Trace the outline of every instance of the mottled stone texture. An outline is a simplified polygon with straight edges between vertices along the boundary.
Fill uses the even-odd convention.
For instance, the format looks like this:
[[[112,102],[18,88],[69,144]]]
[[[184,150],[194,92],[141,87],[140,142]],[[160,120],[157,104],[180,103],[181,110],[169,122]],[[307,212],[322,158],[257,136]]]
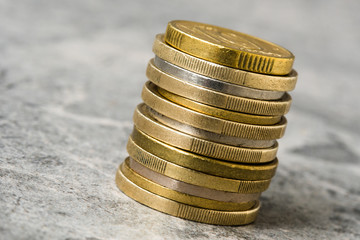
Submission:
[[[359,1],[138,1],[93,0],[73,1],[0,0],[0,239],[240,239],[360,239],[360,159],[359,63],[360,56]],[[115,170],[126,156],[125,144],[132,127],[132,111],[140,101],[141,88],[145,80],[145,69],[147,62],[152,56],[151,47],[155,34],[164,31],[168,21],[174,19],[186,19],[215,24],[235,29],[267,39],[291,49],[296,56],[295,67],[300,74],[297,90],[292,93],[293,105],[288,117],[289,123],[285,137],[280,142],[280,166],[270,188],[262,197],[263,205],[256,224],[240,227],[221,227],[186,221],[157,212],[133,201],[119,191],[114,184]]]

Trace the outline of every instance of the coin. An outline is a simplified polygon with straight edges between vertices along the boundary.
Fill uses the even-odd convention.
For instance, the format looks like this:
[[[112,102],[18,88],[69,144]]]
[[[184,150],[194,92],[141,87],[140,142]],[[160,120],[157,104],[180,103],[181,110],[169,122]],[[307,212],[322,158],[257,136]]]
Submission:
[[[255,72],[273,75],[286,75],[291,71],[294,60],[294,55],[288,50],[273,43],[242,33],[228,29],[216,26],[201,23],[186,21],[172,21],[168,23],[165,35],[165,41],[170,45],[182,51],[205,60],[227,66]]]
[[[218,80],[195,73],[179,67],[156,56],[155,56],[154,60],[154,64],[157,68],[166,73],[187,82],[208,88],[217,91],[227,94],[243,97],[256,99],[267,100],[273,100],[280,99],[284,94],[284,92],[276,91],[269,91],[250,88]]]
[[[134,129],[128,141],[127,148],[134,148],[139,147],[165,160],[181,166],[212,175],[228,178],[248,180],[258,180],[269,179],[274,176],[278,163],[277,159],[268,163],[260,164],[247,164],[233,163],[219,160],[219,159],[210,158],[196,154],[173,147],[150,136],[135,128]]]
[[[136,171],[140,168],[139,164],[159,173],[174,179],[191,184],[207,188],[228,192],[251,193],[256,193],[265,191],[268,187],[272,179],[260,180],[240,180],[220,177],[204,173],[191,169],[182,167],[182,166],[169,162],[154,155],[137,146],[133,146],[133,148],[129,147],[128,152],[131,158],[129,160],[129,166]]]
[[[116,171],[116,183],[119,189],[133,199],[147,206],[170,215],[199,222],[222,225],[242,225],[254,222],[260,207],[259,196],[268,188],[272,178],[275,174],[278,163],[276,155],[278,148],[277,140],[283,136],[287,123],[285,115],[289,111],[292,100],[290,95],[286,92],[294,89],[297,79],[297,72],[292,69],[294,57],[290,51],[273,43],[245,34],[228,29],[201,23],[186,21],[170,21],[165,33],[156,36],[153,46],[154,58],[149,61],[146,73],[148,80],[143,87],[142,98],[144,102],[137,106],[133,115],[134,129],[126,144],[129,155]]]
[[[139,104],[135,110],[133,118],[135,127],[146,134],[170,145],[185,150],[205,156],[234,162],[253,163],[258,163],[269,162],[275,159],[278,146],[277,142],[270,148],[260,149],[236,147],[228,145],[213,142],[202,139],[177,131],[158,122],[149,115],[145,104]]]
[[[153,60],[150,60],[146,72],[146,74],[149,80],[158,86],[168,91],[195,101],[216,107],[234,111],[259,115],[266,115],[277,116],[286,114],[289,110],[291,103],[291,98],[289,94],[285,93],[281,99],[273,101],[269,101],[259,100],[234,96],[215,91],[193,84],[181,80],[165,73],[161,71],[153,65]]]
[[[239,147],[254,148],[267,148],[271,147],[275,144],[276,140],[256,140],[230,136],[225,135],[212,132],[194,127],[180,122],[165,116],[165,115],[159,113],[147,106],[146,107],[151,117],[155,119],[159,122],[165,125],[181,132],[186,133],[192,136],[198,137],[202,139],[218,143]]]
[[[156,111],[179,122],[201,129],[211,132],[228,136],[257,140],[272,140],[281,138],[285,132],[286,124],[286,120],[284,116],[278,124],[267,126],[246,124],[222,119],[194,111],[190,109],[174,103],[165,98],[160,94],[158,93],[157,88],[154,84],[148,82],[143,86],[142,97],[145,104]]]
[[[195,57],[180,51],[170,46],[164,42],[164,34],[158,34],[155,39],[153,46],[153,51],[155,55],[166,61],[185,69],[212,78],[239,85],[257,89],[275,91],[290,91],[294,89],[297,81],[297,72],[293,69],[288,75],[282,76],[267,75],[250,72],[217,64]]]
[[[121,171],[125,177],[140,187],[150,192],[175,201],[194,206],[204,208],[227,211],[234,211],[247,210],[253,207],[258,199],[260,194],[247,194],[229,193],[205,188],[185,183],[168,177],[150,170],[149,169],[150,174],[140,174],[129,167],[126,163],[128,159],[120,166],[119,171]],[[223,199],[224,200],[213,200],[211,197]],[[228,196],[232,194],[236,196]],[[230,201],[234,199],[236,201]]]
[[[254,221],[260,208],[260,204],[258,201],[255,206],[249,210],[245,211],[222,211],[200,208],[177,202],[152,193],[136,185],[123,175],[121,171],[117,171],[116,178],[116,182],[119,189],[131,198],[147,206],[170,215],[194,221],[212,224],[223,225],[241,225],[248,224]]]
[[[276,124],[281,121],[281,116],[262,116],[258,115],[246,114],[242,113],[214,107],[194,101],[172,93],[162,88],[158,87],[158,92],[163,96],[173,102],[196,111],[216,117],[232,121],[245,123],[259,125],[272,125]]]

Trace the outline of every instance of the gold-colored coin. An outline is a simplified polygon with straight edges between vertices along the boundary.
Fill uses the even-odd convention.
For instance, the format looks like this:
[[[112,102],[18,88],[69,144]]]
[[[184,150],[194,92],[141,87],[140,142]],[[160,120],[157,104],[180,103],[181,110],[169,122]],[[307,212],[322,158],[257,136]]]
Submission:
[[[152,170],[134,160],[130,158],[125,160],[126,164],[128,164],[131,169],[140,175],[167,188],[174,190],[191,195],[208,199],[224,202],[242,203],[257,200],[260,196],[262,192],[254,193],[248,193],[230,192],[213,189],[200,186],[184,182],[167,176]]]
[[[156,156],[149,152],[148,152],[136,145],[130,144],[127,149],[130,157],[140,164],[152,170],[174,179],[191,184],[196,185],[203,187],[217,190],[230,192],[249,193],[256,193],[265,191],[269,186],[271,179],[263,180],[255,180],[251,181],[245,180],[241,180],[226,178],[211,175],[183,167],[167,161]],[[133,169],[132,164],[137,164],[130,160],[129,165]]]
[[[153,52],[162,59],[180,67],[188,70],[208,77],[243,86],[257,89],[275,91],[290,91],[294,89],[297,81],[297,72],[293,69],[288,76],[277,76],[260,74],[224,66],[201,59],[180,51],[170,46],[164,42],[164,34],[158,34],[155,39],[153,46]]]
[[[127,159],[120,166],[118,171],[121,171],[124,175],[128,179],[138,186],[148,191],[161,196],[175,201],[194,206],[204,208],[217,210],[230,211],[235,211],[248,210],[252,208],[256,203],[258,196],[253,197],[251,201],[237,202],[221,201],[213,200],[188,194],[165,187],[160,184],[145,177],[139,174],[130,168],[126,163]],[[168,180],[172,178],[169,178],[163,176],[164,180]]]
[[[259,100],[234,96],[215,91],[186,82],[172,76],[158,69],[154,64],[152,59],[149,63],[146,72],[146,74],[149,80],[158,86],[170,92],[201,103],[224,109],[258,115],[265,115],[278,116],[286,114],[289,110],[291,103],[291,98],[289,94],[285,93],[283,97],[279,100],[273,101],[269,101]]]
[[[201,23],[186,21],[172,21],[168,23],[165,35],[165,41],[170,45],[184,52],[202,59],[223,65],[244,70],[273,75],[285,75],[291,72],[294,59],[294,55],[286,49],[273,43],[263,40],[259,38],[225,28]]]
[[[135,110],[133,119],[136,128],[148,135],[172,146],[205,156],[233,162],[254,163],[260,163],[269,162],[275,159],[278,146],[277,142],[272,148],[259,149],[244,148],[221,144],[201,139],[178,131],[164,125],[156,121],[149,113],[146,104],[139,104]]]
[[[247,180],[263,180],[272,178],[275,174],[278,163],[277,159],[271,162],[263,164],[246,164],[232,163],[206,157],[176,148],[147,135],[134,127],[134,129],[128,143],[128,148],[135,148],[135,144],[141,148],[165,160],[184,167],[192,169],[212,175],[228,178]]]
[[[273,125],[279,123],[281,119],[281,116],[265,116],[246,114],[242,113],[214,107],[204,104],[197,102],[191,100],[178,95],[174,94],[159,87],[157,90],[163,96],[173,102],[180,105],[199,112],[209,115],[227,120],[251,124],[260,125]]]
[[[124,161],[128,163],[131,159],[131,169],[140,175],[149,180],[170,189],[184,193],[190,195],[213,200],[224,202],[242,203],[257,200],[260,196],[262,192],[256,193],[247,194],[235,192],[229,192],[212,189],[203,187],[197,185],[191,184],[174,179],[152,170],[148,168],[133,160],[130,157]]]
[[[224,225],[241,225],[248,224],[254,221],[260,208],[260,203],[258,202],[252,209],[245,211],[221,211],[195,207],[177,202],[160,196],[150,192],[136,185],[123,175],[121,171],[117,171],[116,178],[116,182],[119,189],[129,197],[147,206],[170,215],[194,221],[211,224]]]
[[[183,133],[189,134],[189,135],[213,142],[237,147],[252,148],[268,148],[273,147],[277,140],[256,140],[243,138],[224,135],[212,132],[191,126],[184,123],[179,122],[164,115],[147,106],[148,111],[152,118],[163,124],[168,127],[172,128]]]
[[[256,140],[270,140],[282,138],[286,128],[286,120],[284,116],[281,121],[275,125],[267,126],[257,125],[253,125],[231,121],[218,118],[195,111],[172,102],[165,98],[160,94],[158,93],[157,88],[154,84],[147,82],[144,86],[142,93],[142,98],[145,104],[156,111],[168,117],[197,128],[223,135]]]

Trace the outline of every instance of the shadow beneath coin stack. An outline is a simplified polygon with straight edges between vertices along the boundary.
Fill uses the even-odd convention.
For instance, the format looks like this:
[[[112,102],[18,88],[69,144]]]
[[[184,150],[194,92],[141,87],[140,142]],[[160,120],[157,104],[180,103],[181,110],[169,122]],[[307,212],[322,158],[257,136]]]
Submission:
[[[302,172],[293,170],[288,166],[283,166],[273,179],[271,186],[267,191],[263,193],[260,200],[262,205],[257,219],[255,223],[242,227],[238,227],[234,229],[227,228],[227,231],[240,233],[245,237],[255,231],[260,232],[267,236],[278,236],[283,235],[284,238],[303,237],[311,237],[315,230],[320,230],[331,229],[332,227],[326,226],[333,213],[333,210],[336,206],[334,200],[322,186],[311,186]]]
[[[303,207],[299,206],[294,203],[290,201],[286,201],[277,199],[272,199],[268,197],[263,196],[261,199],[262,207],[254,227],[259,227],[260,229],[273,228],[283,228],[289,230],[297,229],[301,229],[307,227],[312,224],[311,216],[309,216],[303,211]],[[283,194],[281,198],[291,198],[291,195]]]

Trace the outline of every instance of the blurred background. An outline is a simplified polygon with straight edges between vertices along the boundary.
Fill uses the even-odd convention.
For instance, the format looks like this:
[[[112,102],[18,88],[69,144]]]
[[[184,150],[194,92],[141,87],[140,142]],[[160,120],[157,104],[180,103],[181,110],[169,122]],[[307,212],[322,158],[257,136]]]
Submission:
[[[360,143],[359,73],[360,61],[360,2],[355,0],[288,1],[284,0],[266,1],[167,1],[65,0],[61,1],[45,0],[0,0],[0,239],[40,239],[44,238],[65,239],[138,239],[204,239],[208,238],[295,239],[360,239],[360,171],[359,167]],[[152,44],[156,33],[164,33],[168,21],[176,19],[198,21],[233,29],[265,39],[285,47],[294,53],[296,58],[294,67],[299,73],[297,88],[291,93],[293,99],[292,109],[287,116],[289,124],[285,136],[280,142],[280,166],[269,190],[262,195],[263,206],[256,224],[244,227],[227,228],[194,223],[170,217],[147,208],[129,199],[117,190],[114,181],[116,168],[127,155],[125,145],[132,128],[132,114],[137,104],[141,102],[140,93],[146,79],[145,71],[148,60],[153,57]]]

